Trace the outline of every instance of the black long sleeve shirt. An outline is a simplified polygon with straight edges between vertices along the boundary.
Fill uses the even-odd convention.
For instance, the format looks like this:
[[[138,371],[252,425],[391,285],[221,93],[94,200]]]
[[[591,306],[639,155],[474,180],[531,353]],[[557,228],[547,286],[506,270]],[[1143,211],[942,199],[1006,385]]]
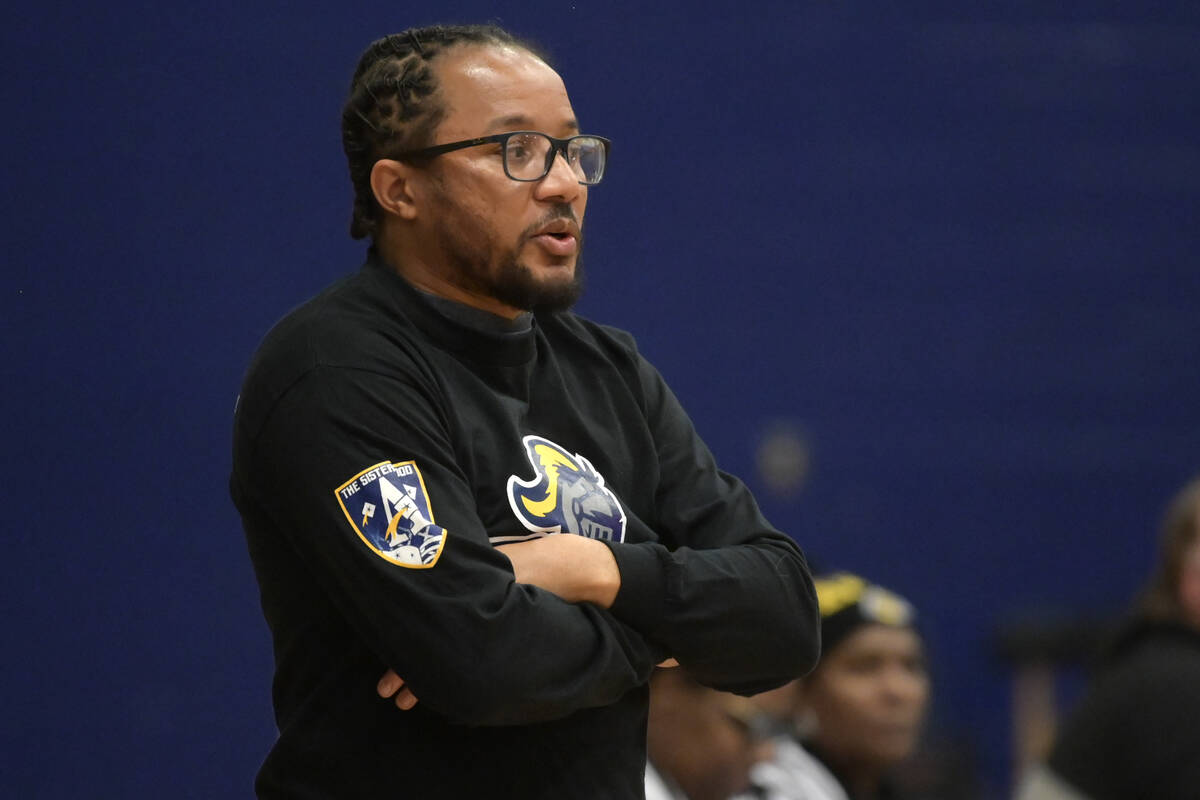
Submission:
[[[255,783],[260,797],[642,797],[648,676],[658,661],[673,656],[700,682],[746,694],[772,688],[812,668],[819,649],[816,598],[801,549],[764,520],[745,485],[719,469],[666,383],[638,353],[630,335],[568,313],[538,314],[525,332],[487,332],[448,318],[389,268],[374,260],[286,317],[266,337],[248,371],[236,413],[231,493],[241,514],[276,652],[274,699],[279,736]],[[569,603],[535,586],[518,584],[497,543],[557,532],[593,536],[612,548],[622,585],[611,609]],[[390,666],[420,699],[405,713],[375,694],[376,681]]]

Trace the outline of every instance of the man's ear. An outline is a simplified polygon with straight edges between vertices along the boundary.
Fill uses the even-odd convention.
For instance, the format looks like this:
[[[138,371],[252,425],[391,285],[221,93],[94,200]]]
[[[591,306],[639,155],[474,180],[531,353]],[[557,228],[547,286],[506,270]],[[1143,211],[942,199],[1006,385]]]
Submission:
[[[415,219],[417,213],[414,188],[412,181],[413,171],[411,166],[399,161],[388,159],[381,159],[373,165],[370,176],[370,183],[376,201],[385,212],[407,220]]]

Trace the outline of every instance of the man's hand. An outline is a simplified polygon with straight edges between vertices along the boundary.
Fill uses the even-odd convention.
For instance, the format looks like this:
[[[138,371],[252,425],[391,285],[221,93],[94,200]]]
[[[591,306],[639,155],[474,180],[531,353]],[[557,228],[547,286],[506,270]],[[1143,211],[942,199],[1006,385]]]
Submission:
[[[418,699],[395,672],[389,669],[382,677],[377,685],[377,693],[384,698],[394,697],[395,705],[402,710],[408,710],[416,705]]]
[[[496,548],[510,559],[517,582],[534,585],[553,593],[570,603],[588,602],[603,608],[610,608],[621,586],[621,576],[615,559],[608,547],[598,540],[570,534],[551,534],[537,539],[500,546]]]

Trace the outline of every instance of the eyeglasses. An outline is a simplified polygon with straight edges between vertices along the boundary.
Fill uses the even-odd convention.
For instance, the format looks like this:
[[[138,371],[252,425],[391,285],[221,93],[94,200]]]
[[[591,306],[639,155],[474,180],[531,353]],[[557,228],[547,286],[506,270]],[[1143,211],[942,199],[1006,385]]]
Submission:
[[[427,158],[461,149],[492,143],[500,143],[505,174],[511,179],[528,182],[539,181],[548,174],[558,154],[562,153],[580,184],[591,185],[598,184],[603,177],[611,141],[605,138],[591,135],[578,135],[560,139],[536,131],[514,131],[443,144],[398,154],[396,158]]]

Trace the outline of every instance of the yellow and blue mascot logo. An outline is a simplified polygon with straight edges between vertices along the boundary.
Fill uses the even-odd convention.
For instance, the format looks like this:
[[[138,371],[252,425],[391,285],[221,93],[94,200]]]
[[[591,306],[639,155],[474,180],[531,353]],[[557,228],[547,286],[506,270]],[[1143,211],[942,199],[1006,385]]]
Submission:
[[[626,515],[615,495],[606,486],[603,478],[586,458],[578,454],[572,454],[554,442],[538,436],[528,435],[523,440],[528,458],[536,473],[531,480],[521,480],[516,474],[509,477],[507,489],[511,508],[524,527],[535,534],[572,533],[591,538],[618,542],[625,541]]]

